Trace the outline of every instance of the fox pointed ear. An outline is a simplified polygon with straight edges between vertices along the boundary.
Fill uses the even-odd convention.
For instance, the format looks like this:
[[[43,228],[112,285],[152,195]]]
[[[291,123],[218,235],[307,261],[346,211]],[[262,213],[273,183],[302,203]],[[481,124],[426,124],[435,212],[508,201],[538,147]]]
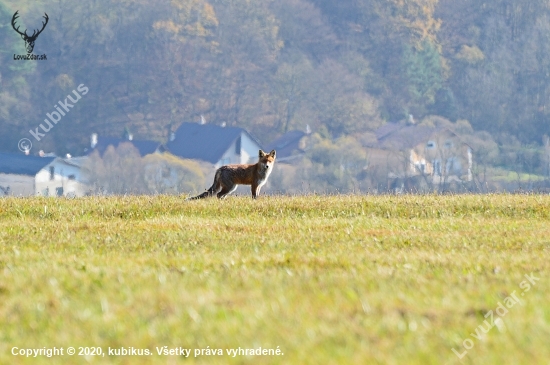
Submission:
[[[261,158],[267,155],[266,154],[263,150],[261,150],[260,148],[259,153],[259,157]]]
[[[268,154],[274,158],[276,157],[276,152],[277,151],[273,150]]]

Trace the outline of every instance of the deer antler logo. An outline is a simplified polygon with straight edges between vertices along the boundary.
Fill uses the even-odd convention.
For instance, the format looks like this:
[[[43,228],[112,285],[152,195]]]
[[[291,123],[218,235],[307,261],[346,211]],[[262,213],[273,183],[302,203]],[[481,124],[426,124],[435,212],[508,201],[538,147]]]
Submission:
[[[19,16],[17,10],[12,18],[11,24],[13,28],[17,33],[21,35],[21,38],[25,41],[25,45],[28,55],[32,53],[34,48],[34,44],[39,34],[43,31],[47,24],[49,19],[48,15],[45,13],[43,25],[41,30],[34,30],[33,34],[30,37],[27,33],[27,29],[22,33],[19,29],[18,25],[16,29],[16,21]]]

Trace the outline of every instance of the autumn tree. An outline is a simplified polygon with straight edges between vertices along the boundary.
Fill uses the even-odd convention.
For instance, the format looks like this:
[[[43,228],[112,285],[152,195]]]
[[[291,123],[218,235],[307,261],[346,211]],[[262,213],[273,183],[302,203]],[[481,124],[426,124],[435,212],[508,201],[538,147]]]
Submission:
[[[196,192],[204,183],[204,175],[196,161],[183,160],[169,154],[151,154],[142,158],[136,148],[130,143],[122,143],[116,148],[109,146],[102,156],[96,150],[84,165],[84,171],[86,171],[86,179],[93,192],[105,194],[178,194]]]

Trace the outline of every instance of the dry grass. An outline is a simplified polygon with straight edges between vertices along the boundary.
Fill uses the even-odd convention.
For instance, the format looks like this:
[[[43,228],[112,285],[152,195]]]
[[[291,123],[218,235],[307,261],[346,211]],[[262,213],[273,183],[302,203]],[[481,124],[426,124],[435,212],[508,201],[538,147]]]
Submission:
[[[187,202],[175,197],[119,197],[75,199],[0,199],[0,364],[169,364],[183,362],[180,356],[158,356],[156,346],[223,349],[224,356],[190,356],[184,363],[277,364],[423,364],[460,363],[451,348],[463,353],[463,340],[470,338],[474,346],[461,360],[467,364],[546,363],[550,357],[550,263],[550,196],[497,195],[489,196],[348,196],[270,197],[254,201],[244,197]],[[70,356],[27,358],[10,355],[14,346],[21,348],[68,347],[149,348],[153,356]],[[470,335],[485,321],[484,314],[513,292],[522,293],[520,284],[530,272],[540,279],[503,318],[503,326],[493,328],[479,341]],[[281,356],[226,356],[225,351],[232,348],[278,348],[285,354]]]

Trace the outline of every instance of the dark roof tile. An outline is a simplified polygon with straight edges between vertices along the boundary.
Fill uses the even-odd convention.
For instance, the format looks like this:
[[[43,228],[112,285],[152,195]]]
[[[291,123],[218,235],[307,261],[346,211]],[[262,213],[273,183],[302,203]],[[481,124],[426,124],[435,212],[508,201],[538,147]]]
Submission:
[[[398,130],[380,139],[379,140],[380,145],[384,147],[396,149],[407,148],[413,148],[419,144],[428,141],[430,138],[437,130],[436,128],[426,126],[408,125],[410,126],[405,126]]]
[[[197,159],[214,163],[218,162],[235,140],[243,133],[247,134],[252,140],[259,144],[246,130],[236,127],[223,127],[212,124],[186,123],[180,125],[175,134],[175,139],[167,143],[166,147],[169,152],[177,156],[188,159]]]
[[[293,152],[300,149],[299,145],[300,141],[306,134],[302,131],[297,130],[293,130],[286,133],[281,136],[272,142],[267,146],[266,151],[276,150],[278,159],[292,156]]]
[[[30,156],[22,154],[8,153],[0,153],[0,173],[34,176],[43,168],[54,160],[56,157],[46,157]]]
[[[141,157],[150,154],[154,153],[160,145],[160,143],[154,141],[148,140],[129,140],[120,138],[108,137],[99,137],[98,142],[94,148],[88,151],[88,155],[97,150],[102,156],[108,147],[108,146],[112,146],[116,148],[122,143],[131,143],[139,152]]]
[[[375,132],[376,138],[379,140],[392,133],[398,130],[402,127],[400,124],[396,123],[387,123],[378,128]]]

